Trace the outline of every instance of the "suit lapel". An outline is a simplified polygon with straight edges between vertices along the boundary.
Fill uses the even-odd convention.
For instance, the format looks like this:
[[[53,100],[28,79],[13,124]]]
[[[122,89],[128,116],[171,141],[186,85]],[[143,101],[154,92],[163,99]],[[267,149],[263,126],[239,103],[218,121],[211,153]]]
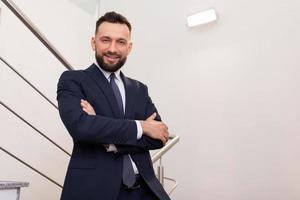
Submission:
[[[115,117],[122,118],[124,118],[123,117],[120,112],[119,109],[115,96],[107,80],[103,74],[95,64],[94,64],[85,70],[86,71],[88,76],[94,80],[99,88],[101,89],[105,96],[110,107],[113,112]]]
[[[122,72],[121,71],[120,75],[124,84],[126,97],[126,103],[125,114],[125,118],[130,119],[132,118],[132,112],[134,100],[135,95],[134,92],[135,91],[132,83],[127,77],[126,78]]]

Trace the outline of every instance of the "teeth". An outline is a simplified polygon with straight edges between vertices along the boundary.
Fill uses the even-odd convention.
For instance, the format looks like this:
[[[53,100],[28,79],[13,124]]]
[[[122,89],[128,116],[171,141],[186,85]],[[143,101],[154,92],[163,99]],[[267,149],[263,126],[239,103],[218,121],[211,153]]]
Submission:
[[[117,57],[109,57],[107,58],[113,59],[117,59]]]
[[[110,62],[116,62],[119,58],[118,57],[105,55],[105,56],[109,63]]]
[[[115,55],[104,55],[109,58],[115,59],[119,58],[119,56]]]

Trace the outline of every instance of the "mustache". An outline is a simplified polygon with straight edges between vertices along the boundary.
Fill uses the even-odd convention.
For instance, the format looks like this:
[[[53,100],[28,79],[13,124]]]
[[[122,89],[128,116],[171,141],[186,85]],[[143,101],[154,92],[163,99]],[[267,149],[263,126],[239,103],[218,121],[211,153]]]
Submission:
[[[110,56],[114,56],[121,57],[121,55],[115,52],[108,51],[102,54],[105,54],[103,55]]]

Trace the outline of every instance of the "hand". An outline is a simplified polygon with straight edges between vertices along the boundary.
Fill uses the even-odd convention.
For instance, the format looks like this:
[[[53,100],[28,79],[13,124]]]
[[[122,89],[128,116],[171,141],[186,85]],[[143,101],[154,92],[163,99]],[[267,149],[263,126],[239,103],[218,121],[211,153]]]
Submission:
[[[81,103],[80,104],[83,110],[84,111],[89,115],[96,115],[96,114],[93,108],[88,101],[81,99]],[[103,145],[107,152],[112,152],[116,153],[117,151],[117,147],[116,149],[115,145],[111,144],[103,144]]]
[[[81,100],[80,104],[84,112],[85,112],[89,115],[96,115],[96,114],[93,108],[88,101],[81,99]]]
[[[167,125],[162,122],[156,121],[155,119],[157,114],[155,113],[154,112],[151,116],[144,121],[141,121],[140,120],[143,131],[143,135],[144,134],[154,139],[157,139],[162,141],[164,145],[168,141],[169,137],[169,134]]]

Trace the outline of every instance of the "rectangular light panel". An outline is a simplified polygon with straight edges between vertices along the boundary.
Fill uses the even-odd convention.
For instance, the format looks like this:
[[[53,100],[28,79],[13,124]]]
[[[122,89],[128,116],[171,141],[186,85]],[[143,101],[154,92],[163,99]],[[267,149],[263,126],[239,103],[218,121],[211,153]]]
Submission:
[[[215,9],[211,9],[203,11],[202,11],[195,14],[191,15],[187,17],[187,23],[189,27],[192,27],[204,24],[217,20],[217,15]]]

